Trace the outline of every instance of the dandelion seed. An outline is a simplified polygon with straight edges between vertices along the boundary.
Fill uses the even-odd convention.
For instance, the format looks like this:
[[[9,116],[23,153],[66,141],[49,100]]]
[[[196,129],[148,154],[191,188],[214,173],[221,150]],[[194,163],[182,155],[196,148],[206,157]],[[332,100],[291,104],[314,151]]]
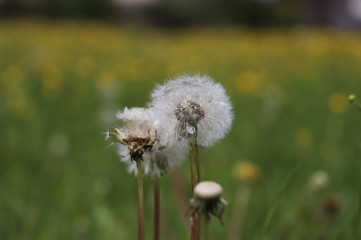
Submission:
[[[206,147],[213,145],[217,141],[223,138],[230,129],[233,119],[232,106],[228,97],[225,92],[224,88],[219,83],[215,83],[212,79],[207,76],[195,75],[193,76],[183,75],[162,85],[158,85],[152,93],[150,106],[155,109],[159,118],[159,124],[163,129],[163,142],[168,145],[173,145],[180,142],[187,143],[190,136],[195,135],[197,138],[197,144]]]

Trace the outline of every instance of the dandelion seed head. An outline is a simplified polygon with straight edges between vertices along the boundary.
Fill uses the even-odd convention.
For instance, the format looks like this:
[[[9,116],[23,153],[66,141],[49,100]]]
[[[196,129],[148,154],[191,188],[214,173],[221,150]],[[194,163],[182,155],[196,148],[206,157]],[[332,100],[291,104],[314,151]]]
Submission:
[[[197,134],[197,141],[198,145],[206,147],[210,146],[224,137],[231,127],[233,119],[232,106],[228,97],[225,92],[224,88],[220,84],[213,81],[210,77],[202,75],[192,75],[194,76],[183,75],[162,85],[158,85],[152,93],[151,98],[150,107],[156,109],[159,120],[159,124],[164,131],[163,137],[165,142],[171,146],[180,142],[186,143],[189,136],[193,134]]]
[[[330,182],[330,178],[327,172],[323,171],[324,170],[320,170],[313,173],[313,174],[310,178],[309,182],[308,187],[311,192],[317,192],[323,189],[328,186]]]
[[[121,161],[125,163],[127,167],[127,172],[137,174],[137,161],[142,161],[143,169],[145,174],[153,178],[158,178],[171,170],[178,165],[184,160],[186,150],[179,147],[175,147],[169,148],[165,145],[161,145],[161,129],[159,129],[159,123],[157,119],[157,115],[153,108],[125,108],[124,110],[116,114],[117,118],[121,121],[121,128],[114,128],[108,131],[106,135],[117,143],[117,150],[118,154],[121,158]]]

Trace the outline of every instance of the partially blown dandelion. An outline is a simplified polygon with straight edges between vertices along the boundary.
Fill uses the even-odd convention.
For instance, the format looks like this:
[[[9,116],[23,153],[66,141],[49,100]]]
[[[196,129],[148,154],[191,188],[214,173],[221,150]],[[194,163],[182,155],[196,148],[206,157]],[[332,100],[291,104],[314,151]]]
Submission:
[[[122,128],[113,128],[106,132],[107,138],[109,138],[115,142],[120,144],[118,147],[118,152],[121,157],[121,160],[127,164],[128,168],[128,172],[137,174],[137,161],[142,159],[144,173],[153,178],[158,178],[168,172],[176,166],[181,163],[184,158],[184,150],[180,147],[169,148],[160,144],[161,135],[157,125],[156,114],[152,109],[142,108],[125,108],[123,112],[118,112],[116,116],[122,123]]]
[[[156,118],[156,114],[153,109],[139,108],[125,108],[124,111],[118,113],[117,117],[121,120],[122,128],[113,128],[105,133],[107,139],[110,139],[119,144],[119,153],[123,162],[127,163],[129,172],[133,172],[137,175],[138,183],[138,240],[145,240],[144,226],[143,181],[143,172],[148,175],[154,178],[154,239],[159,239],[160,226],[159,213],[159,200],[160,196],[159,189],[159,182],[158,178],[166,173],[181,162],[184,151],[179,147],[170,148],[160,145],[160,138],[158,132],[158,127]]]

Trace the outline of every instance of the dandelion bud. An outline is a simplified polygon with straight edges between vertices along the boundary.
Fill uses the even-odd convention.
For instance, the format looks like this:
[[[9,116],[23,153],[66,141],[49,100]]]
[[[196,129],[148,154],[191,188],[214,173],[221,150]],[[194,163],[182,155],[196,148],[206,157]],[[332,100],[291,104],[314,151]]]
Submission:
[[[351,94],[348,96],[348,100],[351,102],[354,102],[356,98],[356,95],[355,94]]]
[[[354,103],[357,107],[359,110],[360,112],[361,110],[361,105],[360,103],[356,101],[356,95],[354,94],[350,94],[348,97],[349,102]]]
[[[194,197],[191,201],[191,209],[192,213],[197,212],[206,216],[207,220],[210,220],[210,214],[218,218],[223,225],[222,216],[226,206],[227,202],[221,197],[223,190],[221,186],[217,183],[210,181],[204,181],[197,184],[194,189]]]

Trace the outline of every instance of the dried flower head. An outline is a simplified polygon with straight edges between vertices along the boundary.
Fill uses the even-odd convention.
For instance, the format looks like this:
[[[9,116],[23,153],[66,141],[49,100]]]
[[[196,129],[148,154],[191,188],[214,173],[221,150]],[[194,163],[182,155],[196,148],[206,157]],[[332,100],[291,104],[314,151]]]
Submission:
[[[127,145],[128,149],[127,153],[123,157],[131,156],[131,160],[142,160],[143,155],[147,149],[152,149],[156,142],[157,134],[150,121],[146,109],[140,108],[135,108],[131,109],[125,108],[126,109],[122,112],[117,113],[117,117],[121,120],[123,124],[123,128],[113,128],[106,132],[107,137],[108,137],[114,141],[124,145]]]
[[[172,169],[184,159],[184,151],[181,147],[168,148],[165,146],[160,145],[160,139],[157,128],[157,123],[153,109],[139,108],[125,108],[124,111],[116,113],[117,118],[121,120],[122,128],[113,128],[105,132],[107,138],[118,144],[118,152],[121,157],[122,161],[128,165],[128,171],[131,172],[137,173],[137,161],[143,161],[143,165],[144,173],[152,177],[160,177]]]
[[[206,147],[211,145],[222,138],[230,129],[233,119],[232,106],[224,89],[219,83],[215,83],[212,79],[207,76],[195,75],[193,76],[183,75],[162,85],[158,85],[151,94],[152,101],[149,105],[157,111],[159,117],[160,125],[164,130],[163,140],[169,145],[173,145],[177,142],[187,142],[189,137],[193,135],[197,136],[197,141],[198,145]]]
[[[190,200],[191,206],[191,210],[194,214],[194,212],[199,212],[200,214],[204,214],[207,220],[210,220],[210,216],[212,215],[218,218],[221,222],[223,224],[222,218],[225,207],[227,203],[221,196],[223,192],[223,188],[218,183],[211,181],[204,181],[197,184],[194,189],[194,198]]]

